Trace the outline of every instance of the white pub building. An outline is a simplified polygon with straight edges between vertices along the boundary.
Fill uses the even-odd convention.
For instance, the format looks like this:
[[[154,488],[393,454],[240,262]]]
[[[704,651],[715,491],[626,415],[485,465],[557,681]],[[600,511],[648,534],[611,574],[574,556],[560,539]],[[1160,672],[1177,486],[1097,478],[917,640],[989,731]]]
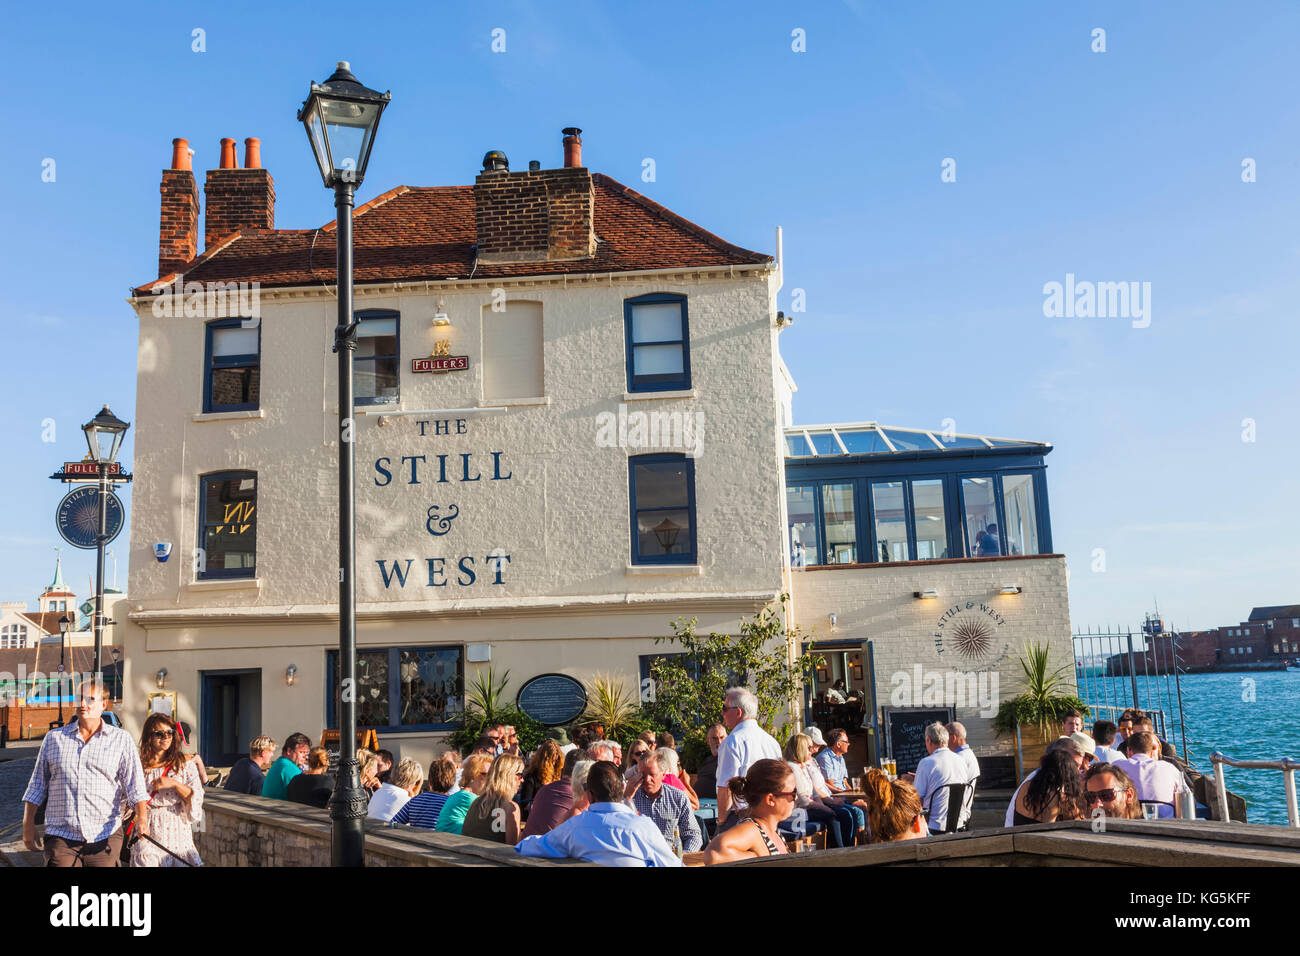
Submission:
[[[780,261],[729,243],[582,163],[580,131],[568,129],[562,168],[515,171],[493,150],[471,186],[394,187],[355,211],[356,405],[359,726],[376,728],[382,746],[428,763],[456,723],[467,683],[481,667],[510,671],[510,693],[538,674],[623,675],[634,689],[674,618],[698,618],[702,630],[729,631],[787,591],[795,622],[825,650],[802,720],[850,719],[875,748],[887,735],[888,708],[932,703],[900,696],[899,672],[1001,672],[1001,696],[1014,694],[1015,659],[1026,640],[1049,641],[1064,662],[1070,650],[1064,557],[1052,554],[1042,444],[875,426],[792,426],[792,381],[778,350]],[[273,183],[251,138],[239,169],[232,140],[223,140],[220,168],[206,172],[203,247],[198,248],[200,201],[185,141],[178,140],[163,179],[158,279],[133,290],[139,337],[129,611],[116,614],[126,657],[124,719],[137,732],[150,694],[170,691],[210,765],[231,764],[255,737],[334,728],[338,574],[334,228],[275,229]],[[956,707],[982,757],[1014,745],[991,734],[988,700],[963,700]],[[856,713],[826,712],[823,692],[838,678],[857,694]],[[966,643],[943,640],[954,620],[966,620]]]

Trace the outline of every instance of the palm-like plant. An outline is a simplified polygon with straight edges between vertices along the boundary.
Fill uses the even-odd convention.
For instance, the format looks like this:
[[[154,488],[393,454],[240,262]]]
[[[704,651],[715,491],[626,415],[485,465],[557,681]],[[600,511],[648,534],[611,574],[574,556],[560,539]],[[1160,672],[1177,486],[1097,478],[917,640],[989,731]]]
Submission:
[[[509,671],[504,671],[499,678],[490,664],[486,669],[480,669],[466,688],[465,711],[482,715],[483,721],[494,721],[505,707],[505,689],[508,683]]]
[[[583,717],[587,722],[603,724],[607,738],[614,739],[619,727],[627,723],[638,711],[638,702],[623,678],[605,674],[597,674],[586,685],[588,701]]]
[[[1013,734],[1017,726],[1034,725],[1044,737],[1051,733],[1051,729],[1066,709],[1074,708],[1086,713],[1088,708],[1072,692],[1070,663],[1053,668],[1050,659],[1050,643],[1035,643],[1025,647],[1020,661],[1022,693],[1003,702],[994,721],[996,730]]]

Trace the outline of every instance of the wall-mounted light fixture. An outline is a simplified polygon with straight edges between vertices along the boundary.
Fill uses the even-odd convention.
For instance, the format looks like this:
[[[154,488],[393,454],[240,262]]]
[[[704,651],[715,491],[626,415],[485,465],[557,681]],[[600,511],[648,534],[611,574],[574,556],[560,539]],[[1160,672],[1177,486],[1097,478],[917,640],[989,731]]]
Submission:
[[[837,614],[832,612],[829,616],[830,628],[832,632],[836,631],[837,627]]]
[[[433,327],[440,329],[446,329],[452,327],[452,323],[450,317],[445,311],[445,303],[440,299],[437,304],[433,320]]]
[[[938,590],[932,587],[921,590],[915,591],[914,590],[913,595],[915,599],[933,599],[938,598],[939,594]]]
[[[297,666],[291,663],[287,668],[285,674],[287,686],[293,687],[296,683]]]
[[[1022,593],[1023,589],[1021,586],[1013,584],[1004,584],[999,588],[998,593],[1005,595]]]
[[[159,689],[162,689],[165,685],[168,674],[167,668],[163,667],[158,670],[155,676],[156,678],[156,684]]]

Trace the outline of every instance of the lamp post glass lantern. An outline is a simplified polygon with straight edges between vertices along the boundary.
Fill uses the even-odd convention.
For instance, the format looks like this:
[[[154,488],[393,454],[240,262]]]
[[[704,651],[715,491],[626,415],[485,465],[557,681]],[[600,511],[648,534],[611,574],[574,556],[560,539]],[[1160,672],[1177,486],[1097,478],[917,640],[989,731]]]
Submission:
[[[357,322],[353,314],[353,271],[352,216],[356,186],[363,181],[378,124],[391,95],[366,88],[354,76],[347,61],[340,61],[335,72],[322,84],[312,83],[297,118],[303,123],[325,186],[335,191],[338,308],[334,350],[338,355],[339,463],[339,717],[340,755],[337,785],[328,803],[332,826],[331,861],[335,867],[361,867],[364,863],[364,823],[369,799],[361,786],[356,751],[356,739],[355,490],[353,355],[357,342]]]
[[[102,663],[104,568],[105,546],[107,542],[107,522],[108,470],[116,460],[125,434],[131,425],[115,416],[106,403],[100,412],[82,427],[87,443],[90,460],[96,463],[98,478],[98,519],[95,604],[93,625],[94,643],[93,675],[102,681]]]

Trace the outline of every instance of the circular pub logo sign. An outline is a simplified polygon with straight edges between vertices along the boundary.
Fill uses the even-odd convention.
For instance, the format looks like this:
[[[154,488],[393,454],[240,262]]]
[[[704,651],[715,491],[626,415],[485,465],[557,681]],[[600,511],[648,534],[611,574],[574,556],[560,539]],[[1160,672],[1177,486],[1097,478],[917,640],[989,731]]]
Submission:
[[[56,511],[56,526],[63,539],[76,548],[90,550],[96,549],[99,524],[99,491],[97,487],[84,486],[75,489],[63,497]],[[123,526],[124,511],[121,500],[110,490],[107,495],[105,544],[113,541],[120,533]]]
[[[1002,639],[999,632],[1005,620],[1000,611],[986,602],[967,601],[956,603],[945,610],[938,620],[934,634],[936,651],[954,666],[969,670],[987,667],[1004,659],[1009,651],[1009,644]]]

